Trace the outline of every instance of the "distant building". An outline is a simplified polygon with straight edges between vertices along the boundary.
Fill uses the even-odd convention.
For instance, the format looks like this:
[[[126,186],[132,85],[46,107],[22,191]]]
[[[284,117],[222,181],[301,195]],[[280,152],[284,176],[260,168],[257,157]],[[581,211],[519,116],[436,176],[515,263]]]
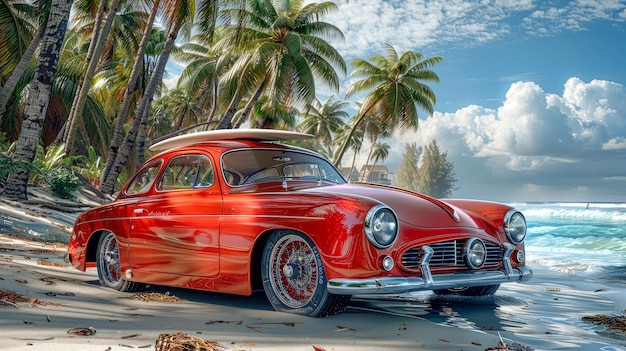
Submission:
[[[358,177],[358,181],[362,181],[366,178],[366,182],[375,183],[386,185],[391,185],[392,181],[388,167],[384,165],[377,165],[373,166],[369,165],[366,170],[365,166],[362,167]]]
[[[354,184],[357,180],[358,182],[359,173],[357,169],[353,167],[351,172],[351,167],[339,167],[338,169],[341,173],[346,179],[349,183]]]

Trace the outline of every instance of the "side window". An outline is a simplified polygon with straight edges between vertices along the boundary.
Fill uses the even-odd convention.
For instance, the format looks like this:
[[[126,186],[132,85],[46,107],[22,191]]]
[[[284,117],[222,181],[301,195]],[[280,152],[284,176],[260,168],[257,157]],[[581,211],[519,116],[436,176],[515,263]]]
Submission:
[[[135,176],[130,183],[126,191],[126,193],[130,195],[134,195],[144,193],[148,191],[153,183],[163,161],[159,160],[150,164],[145,167],[138,173]]]
[[[200,155],[182,155],[174,158],[169,162],[157,187],[158,191],[187,190],[197,188],[207,188],[214,184],[214,172],[210,161],[206,156]]]
[[[201,156],[199,164],[198,176],[194,184],[194,188],[206,188],[212,186],[215,182],[215,177],[212,165],[209,159],[205,156]]]

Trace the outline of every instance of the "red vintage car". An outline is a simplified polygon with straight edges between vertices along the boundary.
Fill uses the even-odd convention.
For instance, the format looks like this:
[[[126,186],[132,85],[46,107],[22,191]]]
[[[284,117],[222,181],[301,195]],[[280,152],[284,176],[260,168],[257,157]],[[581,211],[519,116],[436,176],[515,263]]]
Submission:
[[[419,193],[377,184],[349,184],[333,165],[316,153],[280,142],[285,140],[311,138],[308,134],[270,130],[222,130],[197,133],[172,138],[153,145],[150,150],[163,151],[143,164],[123,188],[115,201],[81,214],[75,222],[68,249],[68,259],[75,268],[83,271],[89,266],[97,268],[100,284],[121,291],[134,291],[154,284],[244,295],[262,287],[275,310],[311,316],[323,316],[342,312],[352,295],[398,294],[421,290],[432,290],[438,294],[484,295],[495,293],[501,283],[526,281],[533,273],[525,264],[524,243],[526,224],[523,214],[506,204],[468,200],[440,200]]]

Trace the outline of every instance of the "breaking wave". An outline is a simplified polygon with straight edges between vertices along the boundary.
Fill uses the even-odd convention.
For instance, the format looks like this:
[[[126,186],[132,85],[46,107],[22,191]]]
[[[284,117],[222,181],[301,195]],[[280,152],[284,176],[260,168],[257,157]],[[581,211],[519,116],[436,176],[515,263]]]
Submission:
[[[517,203],[513,205],[520,210],[526,218],[528,225],[528,232],[526,242],[526,249],[529,262],[538,262],[559,270],[577,272],[594,272],[626,267],[626,203]]]

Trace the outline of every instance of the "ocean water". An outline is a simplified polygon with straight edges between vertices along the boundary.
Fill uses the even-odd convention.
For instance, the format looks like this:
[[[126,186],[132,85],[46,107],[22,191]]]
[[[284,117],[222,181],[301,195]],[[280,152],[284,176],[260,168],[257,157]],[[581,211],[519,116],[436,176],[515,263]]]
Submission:
[[[612,271],[623,270],[626,265],[626,203],[517,203],[513,205],[525,215],[528,226],[526,245],[527,261],[530,266],[535,262],[563,272],[581,274],[609,273]]]

